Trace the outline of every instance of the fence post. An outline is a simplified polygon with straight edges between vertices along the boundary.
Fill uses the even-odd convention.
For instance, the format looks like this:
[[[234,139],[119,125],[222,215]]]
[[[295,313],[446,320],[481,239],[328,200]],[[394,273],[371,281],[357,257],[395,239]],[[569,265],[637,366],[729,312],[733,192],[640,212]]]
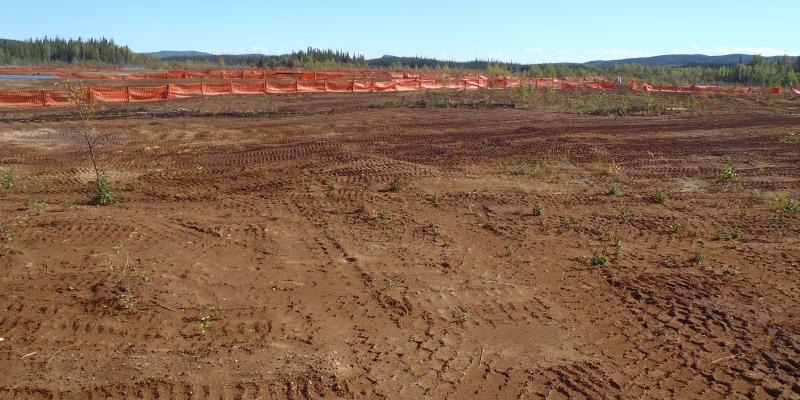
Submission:
[[[131,86],[126,86],[126,90],[127,102],[129,103],[131,102],[130,87]]]

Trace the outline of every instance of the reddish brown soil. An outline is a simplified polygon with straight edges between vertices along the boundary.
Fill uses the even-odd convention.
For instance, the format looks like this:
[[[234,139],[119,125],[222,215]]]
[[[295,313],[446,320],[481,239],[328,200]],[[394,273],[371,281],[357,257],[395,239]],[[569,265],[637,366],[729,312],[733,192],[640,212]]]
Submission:
[[[276,113],[255,117],[209,116],[153,117],[122,107],[98,122],[100,163],[119,192],[120,203],[105,207],[91,206],[93,173],[74,120],[62,120],[63,110],[5,110],[0,120],[0,171],[13,170],[15,187],[0,196],[0,224],[14,235],[0,245],[0,398],[133,398],[190,399],[317,398],[545,398],[614,398],[751,399],[800,398],[800,216],[781,209],[780,195],[800,198],[800,144],[784,141],[787,132],[800,132],[797,110],[759,104],[759,100],[730,100],[692,114],[652,117],[585,117],[546,109],[476,108],[472,109],[367,108],[376,97],[287,95],[268,107]],[[262,99],[254,97],[155,104],[138,111],[153,112],[171,107],[218,112],[232,105],[263,109]],[[739,182],[720,184],[713,178],[727,161],[744,176]],[[222,310],[203,335],[200,318],[213,314],[204,305],[215,305]],[[608,255],[608,264],[591,266],[593,250]],[[649,200],[658,189],[669,193],[664,205]],[[605,194],[615,180],[622,190],[616,197]],[[402,182],[398,191],[387,190],[396,177]],[[707,254],[704,262],[691,261],[698,251]],[[723,237],[736,228],[742,231],[738,238]]]

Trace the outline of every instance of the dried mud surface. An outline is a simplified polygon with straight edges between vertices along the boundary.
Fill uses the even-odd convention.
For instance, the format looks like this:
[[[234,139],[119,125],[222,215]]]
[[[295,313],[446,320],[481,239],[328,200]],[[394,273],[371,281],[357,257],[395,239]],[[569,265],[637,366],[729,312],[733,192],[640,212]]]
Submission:
[[[800,398],[800,216],[781,209],[780,196],[800,198],[800,145],[783,140],[789,131],[800,134],[800,117],[754,104],[731,103],[701,112],[657,117],[608,117],[573,115],[540,108],[425,109],[366,107],[373,97],[286,97],[276,110],[297,110],[300,115],[154,117],[134,114],[97,121],[100,163],[119,193],[120,203],[105,207],[91,206],[93,172],[75,122],[52,110],[4,110],[0,123],[0,172],[13,170],[14,188],[0,195],[0,224],[13,235],[0,243],[0,399],[160,398],[165,399],[343,398],[419,398],[582,399],[614,398],[751,399]],[[714,174],[728,161],[743,175],[739,182],[717,183]],[[595,250],[609,257],[605,265],[590,265]],[[650,200],[657,190],[669,194],[663,205]],[[197,108],[195,102],[145,106]],[[616,181],[621,191],[615,196],[605,194]],[[201,334],[203,317],[213,319]]]

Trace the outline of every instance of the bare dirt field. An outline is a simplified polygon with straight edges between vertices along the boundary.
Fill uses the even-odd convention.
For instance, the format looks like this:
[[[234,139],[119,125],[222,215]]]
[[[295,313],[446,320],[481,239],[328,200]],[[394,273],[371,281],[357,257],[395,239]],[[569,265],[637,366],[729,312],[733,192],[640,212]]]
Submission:
[[[667,115],[601,116],[576,113],[553,106],[509,104],[501,94],[458,94],[457,107],[429,107],[428,94],[241,96],[110,107],[98,114],[99,162],[118,191],[120,203],[104,207],[92,206],[94,174],[75,120],[66,109],[0,109],[0,172],[11,185],[0,192],[0,399],[149,399],[362,398],[415,399],[594,399],[606,398],[757,399],[800,399],[800,217],[790,199],[800,199],[800,101],[736,97],[706,99],[699,108]],[[728,162],[736,171],[719,175]]]

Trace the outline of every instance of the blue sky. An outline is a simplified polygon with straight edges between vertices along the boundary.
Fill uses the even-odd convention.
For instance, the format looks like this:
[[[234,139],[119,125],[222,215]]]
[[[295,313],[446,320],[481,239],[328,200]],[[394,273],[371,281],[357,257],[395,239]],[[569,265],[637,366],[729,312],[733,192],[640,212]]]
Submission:
[[[386,54],[412,56],[416,55],[459,60],[479,58],[530,63],[611,59],[674,53],[699,53],[710,54],[747,53],[799,55],[800,51],[800,0],[689,0],[651,1],[644,0],[594,1],[497,1],[491,2],[402,0],[398,1],[226,1],[180,0],[74,1],[39,0],[35,1],[10,1],[2,5],[4,16],[0,31],[0,38],[22,39],[42,36],[79,37],[108,37],[137,51],[184,50],[230,53],[281,53],[313,46],[361,53],[370,58]]]

